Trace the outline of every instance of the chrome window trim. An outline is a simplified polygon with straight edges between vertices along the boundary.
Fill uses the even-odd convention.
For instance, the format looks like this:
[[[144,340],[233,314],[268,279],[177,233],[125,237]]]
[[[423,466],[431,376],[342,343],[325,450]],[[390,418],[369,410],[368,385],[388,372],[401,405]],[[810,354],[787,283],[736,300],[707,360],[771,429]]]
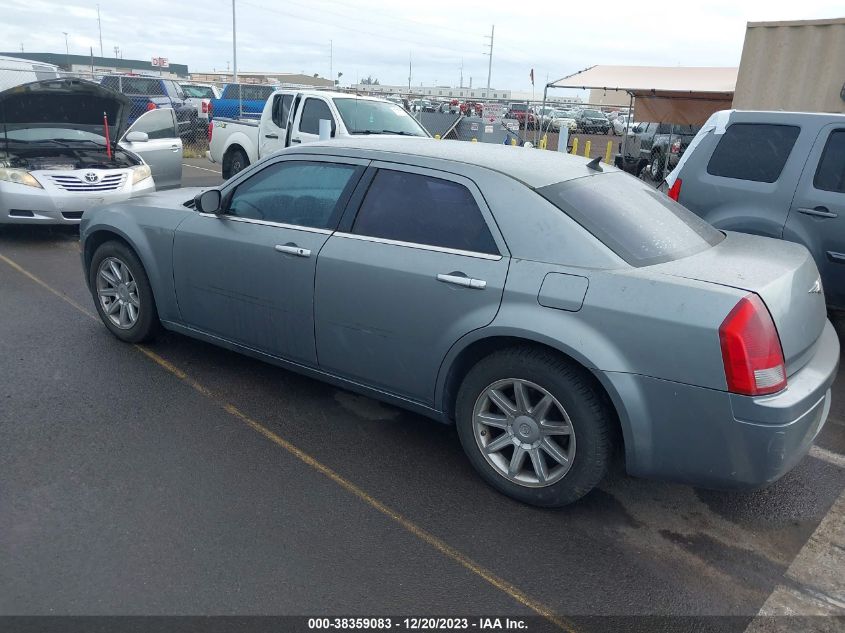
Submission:
[[[219,214],[197,212],[200,216],[222,220],[232,221],[274,227],[327,235],[331,235],[334,231],[330,229],[326,229],[314,227],[309,227],[256,219],[233,216],[226,214]]]
[[[489,254],[437,246],[414,243],[343,232],[335,232],[333,236],[396,246],[412,248],[416,249],[450,254],[494,261],[499,261],[503,258],[501,254]]]

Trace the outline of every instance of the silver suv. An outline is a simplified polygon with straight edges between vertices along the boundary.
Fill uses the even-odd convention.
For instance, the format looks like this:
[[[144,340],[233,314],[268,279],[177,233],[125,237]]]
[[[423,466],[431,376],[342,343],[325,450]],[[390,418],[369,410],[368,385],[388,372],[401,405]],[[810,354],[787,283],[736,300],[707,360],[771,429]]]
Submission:
[[[694,139],[667,181],[670,196],[718,228],[778,238],[802,244],[810,250],[820,271],[828,307],[845,311],[845,115],[813,113],[747,111],[722,111],[713,115]]]

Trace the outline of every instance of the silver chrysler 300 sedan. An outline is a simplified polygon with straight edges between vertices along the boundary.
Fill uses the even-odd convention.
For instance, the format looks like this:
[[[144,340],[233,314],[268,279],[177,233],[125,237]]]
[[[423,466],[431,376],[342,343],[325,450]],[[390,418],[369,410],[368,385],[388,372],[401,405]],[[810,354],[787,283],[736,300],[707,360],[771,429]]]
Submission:
[[[272,155],[215,189],[158,193],[86,212],[82,220],[83,266],[96,306],[106,327],[124,342],[148,340],[160,325],[455,424],[470,462],[489,484],[517,499],[544,507],[575,502],[600,482],[618,445],[630,474],[714,487],[755,487],[777,480],[800,460],[827,419],[840,342],[827,319],[817,268],[805,247],[750,235],[720,232],[662,194],[618,170],[563,154],[503,146],[417,139],[360,139],[304,145]]]

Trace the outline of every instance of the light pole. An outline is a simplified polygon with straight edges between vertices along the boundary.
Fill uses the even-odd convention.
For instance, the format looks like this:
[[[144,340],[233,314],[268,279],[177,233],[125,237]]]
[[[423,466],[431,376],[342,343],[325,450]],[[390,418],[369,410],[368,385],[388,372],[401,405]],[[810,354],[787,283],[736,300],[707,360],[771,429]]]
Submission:
[[[233,83],[238,83],[238,69],[237,65],[236,42],[236,0],[232,0],[232,13],[233,35]]]
[[[71,70],[69,60],[69,53],[68,36],[68,32],[63,32],[64,36],[65,36],[66,52],[66,65],[68,66],[67,70],[69,71]]]

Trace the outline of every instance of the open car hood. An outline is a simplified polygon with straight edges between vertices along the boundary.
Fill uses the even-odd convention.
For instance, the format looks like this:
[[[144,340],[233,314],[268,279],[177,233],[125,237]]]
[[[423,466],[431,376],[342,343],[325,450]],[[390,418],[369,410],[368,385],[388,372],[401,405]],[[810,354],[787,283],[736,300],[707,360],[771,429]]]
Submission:
[[[113,146],[120,140],[127,128],[131,102],[127,97],[93,82],[75,78],[64,78],[47,80],[20,85],[0,92],[0,142],[5,134],[17,130],[39,128],[58,128],[84,131],[102,136],[105,142],[104,113],[108,121],[110,142]]]

